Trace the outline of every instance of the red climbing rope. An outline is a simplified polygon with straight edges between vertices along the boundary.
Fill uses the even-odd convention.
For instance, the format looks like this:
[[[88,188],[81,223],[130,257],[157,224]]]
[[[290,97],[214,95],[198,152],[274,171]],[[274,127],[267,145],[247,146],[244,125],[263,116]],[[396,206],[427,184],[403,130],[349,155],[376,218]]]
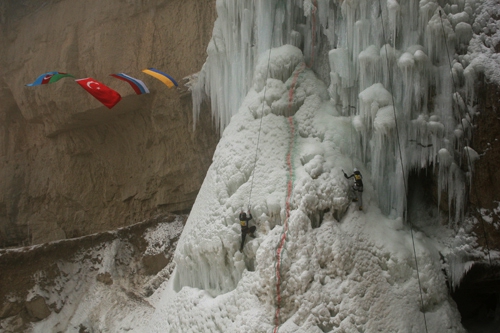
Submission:
[[[276,285],[276,308],[274,322],[275,327],[274,328],[273,333],[277,333],[280,326],[280,317],[282,296],[281,295],[281,264],[282,254],[285,247],[288,230],[288,224],[290,216],[291,206],[291,199],[293,188],[294,175],[293,158],[293,154],[295,143],[295,128],[293,116],[288,117],[288,122],[290,133],[289,145],[286,160],[288,171],[287,192],[285,206],[285,219],[283,224],[283,228],[278,245],[276,249],[276,263],[275,267]],[[289,91],[288,110],[290,115],[294,98],[295,90],[299,75],[305,70],[306,64],[302,63],[300,67],[295,71]],[[312,43],[310,63],[306,68],[311,68],[314,62],[314,52],[316,32],[316,22],[317,0],[314,0],[314,7],[312,10]]]
[[[276,264],[275,268],[277,297],[276,301],[275,324],[274,333],[278,332],[280,324],[281,296],[281,264],[282,254],[286,241],[288,229],[288,223],[290,215],[291,205],[291,198],[293,187],[294,171],[292,157],[295,139],[295,129],[293,117],[288,117],[288,121],[290,130],[290,135],[288,151],[286,159],[288,168],[288,175],[286,203],[285,219],[279,243],[276,250]]]
[[[288,110],[290,113],[292,106],[294,97],[295,87],[299,76],[305,68],[305,63],[302,63],[301,67],[295,72],[293,77],[289,92],[289,97]]]

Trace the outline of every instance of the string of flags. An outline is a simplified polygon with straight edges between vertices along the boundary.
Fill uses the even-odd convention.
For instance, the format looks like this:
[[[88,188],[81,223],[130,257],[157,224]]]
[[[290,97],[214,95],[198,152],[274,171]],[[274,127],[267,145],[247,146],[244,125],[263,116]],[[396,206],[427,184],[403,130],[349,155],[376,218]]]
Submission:
[[[104,105],[110,109],[116,105],[121,99],[121,95],[116,91],[112,89],[100,82],[90,77],[87,78],[77,79],[72,75],[64,72],[51,71],[41,75],[32,83],[25,85],[31,87],[46,84],[54,83],[65,77],[69,77],[74,78],[79,85]],[[149,93],[149,90],[143,81],[132,77],[124,73],[110,74],[110,76],[126,82],[130,85],[137,95],[145,94]],[[169,75],[161,71],[154,68],[143,69],[143,72],[163,82],[169,89],[179,84]]]

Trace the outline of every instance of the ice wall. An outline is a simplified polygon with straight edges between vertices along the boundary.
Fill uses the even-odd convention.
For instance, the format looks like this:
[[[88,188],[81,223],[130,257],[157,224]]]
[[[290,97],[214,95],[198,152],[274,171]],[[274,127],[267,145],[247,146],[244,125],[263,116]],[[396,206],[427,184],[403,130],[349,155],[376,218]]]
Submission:
[[[175,253],[176,270],[173,283],[175,293],[160,301],[169,305],[168,311],[158,313],[157,322],[168,322],[173,331],[256,332],[271,332],[278,322],[280,333],[315,332],[389,332],[424,331],[422,312],[426,312],[431,332],[462,332],[458,312],[448,297],[438,251],[422,232],[416,238],[416,253],[414,253],[409,229],[404,226],[401,218],[389,218],[380,213],[369,171],[363,167],[365,185],[363,212],[349,198],[349,184],[341,170],[352,166],[349,147],[362,145],[361,138],[356,134],[351,116],[342,116],[342,109],[331,100],[328,88],[306,64],[299,49],[290,45],[283,45],[263,54],[255,68],[253,83],[241,106],[224,131]],[[249,238],[240,251],[241,233],[237,214],[250,203],[254,219],[250,224],[257,227],[256,238]],[[391,122],[391,113],[382,107],[375,127],[382,128]],[[414,256],[418,257],[422,282],[424,289],[421,304]],[[285,238],[281,259],[277,258],[277,249]],[[388,97],[380,86],[380,100]],[[262,75],[269,69],[267,81]],[[280,311],[276,317],[278,302]]]
[[[466,111],[471,112],[472,104],[465,74],[468,65],[458,52],[463,49],[471,17],[463,14],[474,10],[472,1],[417,1],[311,0],[250,1],[218,0],[217,7],[219,14],[205,64],[193,92],[195,117],[203,98],[210,98],[214,117],[223,134],[175,254],[176,270],[173,286],[178,295],[201,291],[210,297],[209,303],[231,299],[236,303],[246,304],[240,297],[259,302],[259,322],[267,327],[247,331],[269,331],[270,309],[279,308],[280,291],[285,299],[281,321],[302,327],[309,333],[309,325],[325,331],[379,331],[383,325],[394,325],[386,331],[406,331],[423,329],[422,312],[432,317],[434,331],[461,332],[457,313],[448,297],[438,250],[422,231],[414,237],[401,218],[406,213],[405,188],[410,172],[435,172],[439,179],[439,191],[447,190],[452,222],[461,220],[466,190],[468,165],[465,153],[470,132]],[[341,172],[358,166],[364,176],[363,212],[350,203],[349,184]],[[240,252],[241,237],[237,214],[250,204],[257,228],[257,238],[249,240]],[[341,265],[320,277],[317,273],[332,262],[332,255],[349,263],[360,264],[355,253],[367,251],[367,258],[381,259],[381,265],[359,270]],[[393,310],[378,316],[368,311],[388,308],[374,304],[379,299],[406,313],[396,315],[406,321],[399,323]],[[362,308],[368,312],[361,317],[341,314],[336,306],[344,300],[356,300],[345,306],[347,313]],[[327,308],[321,308],[326,288],[338,295]],[[368,306],[365,284],[374,285],[373,276],[380,277]],[[361,249],[353,252],[348,243],[333,249],[331,243],[346,238]],[[305,268],[319,252],[325,259],[316,267]],[[354,290],[340,281],[346,276],[346,280],[360,282],[361,289]],[[285,238],[287,244],[282,257],[278,256],[277,246]],[[231,314],[227,326],[237,322],[238,314]],[[226,314],[226,306],[218,305],[216,310]],[[301,332],[291,326],[282,332]],[[274,281],[283,276],[282,288]],[[327,238],[309,238],[316,233]],[[407,317],[415,321],[407,327]]]
[[[194,116],[198,115],[200,102],[207,97],[211,100],[213,115],[222,132],[238,109],[251,84],[258,57],[271,47],[289,44],[297,46],[303,50],[306,64],[323,77],[328,77],[330,99],[350,118],[362,145],[351,147],[351,157],[360,161],[369,170],[379,197],[379,205],[386,214],[404,216],[406,207],[405,194],[409,172],[428,172],[428,167],[439,176],[439,195],[446,193],[451,219],[455,224],[462,218],[471,161],[468,147],[474,110],[472,78],[478,70],[464,52],[472,35],[473,14],[476,8],[476,0],[436,0],[356,0],[274,0],[250,1],[218,0],[217,4],[218,18],[215,24],[212,41],[207,49],[208,57],[193,92]],[[320,59],[327,59],[329,75],[324,75],[325,68]]]
[[[294,113],[301,144],[295,149],[292,164],[297,166],[297,181],[294,194],[294,202],[302,207],[305,213],[314,216],[327,208],[338,211],[344,210],[348,204],[347,184],[338,165],[334,170],[335,161],[347,161],[342,153],[348,149],[349,121],[343,118],[330,120],[334,115],[338,116],[335,106],[330,102],[327,88],[312,72],[304,67],[304,57],[299,48],[289,45],[284,45],[260,56],[254,73],[253,84],[240,109],[226,128],[214,155],[214,159],[198,195],[176,252],[177,271],[174,286],[178,290],[185,286],[197,287],[215,295],[227,293],[236,287],[246,269],[252,269],[255,264],[256,252],[262,239],[257,239],[245,248],[245,256],[239,251],[241,236],[237,218],[241,209],[248,210],[250,192],[254,226],[259,221],[259,233],[267,233],[283,223],[285,212],[287,166],[285,162],[291,138],[291,125],[287,117]],[[326,113],[321,132],[313,126],[314,114]],[[292,101],[288,90],[293,84],[295,88]],[[255,153],[258,140],[260,144],[257,157]]]

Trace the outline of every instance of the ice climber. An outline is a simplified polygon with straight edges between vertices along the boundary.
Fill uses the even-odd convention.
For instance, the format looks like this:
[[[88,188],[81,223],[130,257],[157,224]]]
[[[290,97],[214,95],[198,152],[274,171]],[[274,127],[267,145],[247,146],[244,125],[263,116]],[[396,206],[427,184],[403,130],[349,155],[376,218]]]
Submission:
[[[252,219],[252,215],[249,210],[248,213],[248,217],[245,212],[241,211],[239,216],[241,228],[241,233],[242,237],[240,251],[244,251],[243,250],[245,239],[247,234],[250,234],[251,237],[255,238],[254,232],[256,231],[256,226],[248,227],[248,222]]]
[[[349,176],[342,170],[346,179],[350,179],[350,178],[354,177],[354,183],[352,187],[353,191],[354,191],[355,197],[352,202],[357,202],[359,207],[359,210],[362,210],[362,197],[363,187],[362,176],[360,172],[357,168],[353,168],[353,174]]]

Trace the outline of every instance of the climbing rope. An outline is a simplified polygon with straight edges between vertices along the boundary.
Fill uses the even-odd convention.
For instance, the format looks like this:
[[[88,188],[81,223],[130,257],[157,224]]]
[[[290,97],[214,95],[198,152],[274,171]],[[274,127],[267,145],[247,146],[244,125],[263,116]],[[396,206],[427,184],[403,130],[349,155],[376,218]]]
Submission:
[[[294,178],[293,154],[295,146],[295,126],[293,116],[287,117],[290,135],[288,150],[286,158],[286,163],[288,168],[287,181],[287,191],[285,203],[285,218],[279,242],[276,248],[275,274],[276,296],[276,308],[274,320],[274,328],[273,333],[277,333],[281,324],[280,316],[282,305],[281,287],[282,275],[281,271],[283,250],[285,250],[286,241],[288,232],[288,224],[290,216],[291,206],[291,198],[293,190]],[[317,0],[314,0],[314,7],[312,10],[312,37],[311,60],[309,64],[302,63],[300,67],[296,70],[293,76],[289,91],[288,110],[288,114],[291,116],[296,86],[300,74],[307,68],[311,68],[314,62],[314,43],[316,31],[315,29],[316,25]]]
[[[299,76],[303,71],[306,68],[305,63],[302,63],[298,70],[296,70],[293,76],[289,91],[288,111],[290,115],[293,104],[294,96],[296,84]]]
[[[458,88],[454,79],[452,68],[450,53],[448,48],[448,44],[446,42],[446,35],[443,22],[441,10],[439,10],[439,13],[443,35],[443,37],[445,40],[445,45],[447,53],[447,57],[450,69],[451,76],[453,84],[454,93],[458,93]],[[467,157],[468,167],[470,171],[471,182],[471,186],[477,199],[478,197],[477,189],[474,182],[472,184],[472,162],[469,150],[465,148]],[[483,235],[486,245],[488,253],[489,264],[491,265],[491,260],[489,243],[486,230],[483,218],[480,219],[483,231]],[[465,127],[462,120],[460,121],[464,136],[462,138],[464,147],[470,147],[466,140],[466,134]],[[473,120],[470,114],[467,110],[463,110],[468,114],[470,119]],[[457,109],[462,119],[466,119],[465,117],[463,118],[460,113],[460,108]],[[467,120],[469,123],[470,125],[470,120]]]
[[[350,109],[353,108],[356,110],[357,109],[353,106],[350,105],[346,108],[348,108],[348,111],[347,111],[350,117],[351,122],[349,128],[350,126],[350,145],[351,149],[353,146],[353,128],[352,117]],[[354,154],[352,153],[352,149],[350,154],[351,158],[351,169],[354,169]]]
[[[274,321],[275,327],[273,331],[274,333],[278,332],[280,324],[280,319],[281,303],[282,299],[281,294],[281,273],[282,255],[285,248],[288,230],[291,207],[291,198],[293,190],[294,177],[293,153],[295,145],[295,126],[293,117],[287,117],[290,135],[289,138],[289,145],[286,160],[288,169],[287,180],[287,192],[285,204],[285,218],[279,242],[276,248],[275,278],[276,292],[276,308]]]
[[[280,324],[280,319],[281,303],[282,299],[281,294],[281,267],[283,250],[285,249],[286,241],[288,230],[288,221],[290,216],[291,206],[291,197],[293,190],[294,173],[293,158],[292,156],[295,144],[295,128],[293,116],[288,116],[288,123],[290,136],[289,140],[288,151],[286,157],[286,163],[288,168],[287,179],[287,191],[285,203],[285,219],[283,223],[283,228],[281,233],[279,242],[275,250],[276,255],[275,268],[276,303],[276,308],[274,322],[275,326],[273,331],[274,333],[278,332]],[[303,62],[295,72],[292,78],[289,91],[288,113],[291,114],[293,103],[296,84],[299,76],[307,66]]]
[[[264,82],[264,88],[263,101],[262,105],[260,122],[259,126],[258,137],[257,143],[254,156],[254,165],[252,170],[250,191],[249,195],[248,204],[247,206],[250,210],[252,192],[253,188],[254,178],[255,171],[258,158],[258,148],[259,148],[262,123],[264,116],[264,107],[266,99],[267,85],[267,80],[269,75],[270,65],[270,61],[275,29],[276,13],[278,4],[284,0],[278,0],[274,8],[274,14],[272,24],[272,31],[271,35],[269,53],[267,63],[266,78]]]
[[[400,137],[396,112],[395,107],[396,106],[393,92],[391,95],[393,106],[393,112],[394,116],[397,139],[398,149],[402,173],[405,195],[405,199],[406,201],[408,194],[407,183],[404,167],[401,146]],[[416,251],[413,228],[413,224],[410,219],[409,222],[415,263],[416,267],[417,277],[419,287],[420,297],[421,306],[424,319],[425,329],[427,333],[428,331],[426,316],[424,308],[423,294],[422,289],[419,271],[419,269]],[[392,92],[394,91],[387,47],[387,42],[385,31],[381,1],[379,0],[380,14],[381,19],[383,36],[386,58],[388,73],[389,85]],[[405,201],[405,211],[407,209]],[[405,212],[404,217],[408,216]],[[395,45],[395,39],[394,42]]]

